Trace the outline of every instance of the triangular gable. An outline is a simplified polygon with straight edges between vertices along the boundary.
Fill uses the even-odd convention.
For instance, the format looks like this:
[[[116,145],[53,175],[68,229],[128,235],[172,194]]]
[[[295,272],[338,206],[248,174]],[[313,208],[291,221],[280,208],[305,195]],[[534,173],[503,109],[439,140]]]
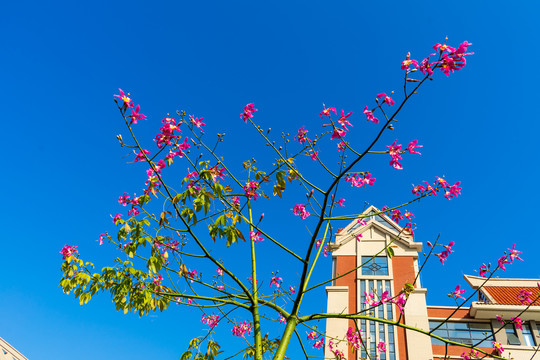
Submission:
[[[414,243],[410,234],[404,232],[400,226],[384,214],[377,214],[381,211],[372,205],[362,212],[359,217],[364,217],[364,221],[368,220],[364,226],[356,219],[352,221],[344,228],[339,231],[336,235],[336,239],[332,246],[334,249],[338,248],[354,239],[357,234],[362,233],[373,227],[384,234],[388,234],[393,238],[399,235],[397,241],[410,248],[413,247],[418,247],[419,243]],[[368,217],[365,217],[370,214],[375,214]]]

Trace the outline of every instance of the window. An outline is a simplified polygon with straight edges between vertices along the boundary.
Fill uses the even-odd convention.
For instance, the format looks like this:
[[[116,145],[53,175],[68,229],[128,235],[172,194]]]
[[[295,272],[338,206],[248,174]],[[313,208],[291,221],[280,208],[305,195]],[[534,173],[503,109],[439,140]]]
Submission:
[[[521,326],[523,326],[522,333],[524,340],[526,346],[535,346],[534,336],[533,335],[532,330],[529,324],[525,323]]]
[[[474,345],[479,344],[476,346],[492,347],[493,333],[489,323],[457,322],[448,322],[444,323],[439,321],[429,321],[431,330],[438,328],[432,333],[446,339],[470,345]],[[436,345],[444,345],[445,343],[432,337],[432,343]]]
[[[504,326],[504,329],[506,333],[507,339],[507,344],[510,345],[521,345],[521,342],[518,335],[514,325],[512,324],[508,324]]]
[[[364,264],[362,267],[362,275],[384,275],[382,276],[388,275],[388,262],[387,257],[376,257],[362,256],[362,264]]]

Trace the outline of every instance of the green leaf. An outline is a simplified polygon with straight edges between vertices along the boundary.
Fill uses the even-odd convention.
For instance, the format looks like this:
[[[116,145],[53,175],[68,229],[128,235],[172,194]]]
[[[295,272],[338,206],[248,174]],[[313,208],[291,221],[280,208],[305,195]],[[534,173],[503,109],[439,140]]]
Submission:
[[[390,258],[394,256],[394,251],[392,247],[388,246],[386,249],[386,251],[388,255],[389,258],[390,256]]]

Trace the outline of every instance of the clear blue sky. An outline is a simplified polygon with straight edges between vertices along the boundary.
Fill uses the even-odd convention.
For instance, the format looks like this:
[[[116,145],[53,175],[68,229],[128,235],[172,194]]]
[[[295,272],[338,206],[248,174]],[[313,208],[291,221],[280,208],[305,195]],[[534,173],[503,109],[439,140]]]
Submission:
[[[59,289],[61,256],[58,252],[64,244],[78,245],[85,258],[104,265],[114,254],[95,242],[100,233],[113,230],[109,215],[121,211],[116,201],[120,193],[140,191],[144,177],[140,169],[128,164],[129,155],[116,144],[116,134],[125,132],[111,97],[118,87],[130,92],[150,120],[140,126],[141,135],[154,137],[162,117],[181,108],[206,119],[208,136],[222,131],[228,134],[224,155],[233,162],[263,155],[250,141],[251,134],[238,117],[245,103],[255,102],[258,122],[276,131],[294,132],[303,125],[316,131],[322,104],[354,112],[351,118],[361,142],[360,128],[367,128],[361,113],[378,92],[401,91],[402,71],[398,68],[408,50],[419,60],[447,35],[454,46],[465,40],[473,43],[467,67],[448,79],[440,73],[400,116],[396,132],[382,139],[388,145],[397,137],[402,144],[417,138],[424,147],[421,156],[407,156],[401,173],[388,167],[386,157],[372,163],[377,186],[348,196],[345,209],[352,213],[367,201],[379,207],[407,200],[411,183],[443,174],[452,182],[462,180],[463,196],[449,202],[441,198],[429,199],[409,209],[418,217],[417,241],[433,240],[440,231],[444,243],[454,240],[457,246],[441,273],[441,265],[434,259],[423,277],[430,304],[451,304],[446,294],[484,262],[494,261],[514,242],[526,261],[512,265],[504,277],[540,277],[534,257],[538,248],[537,219],[538,140],[539,118],[533,105],[538,102],[540,77],[535,62],[540,56],[538,41],[538,2],[475,1],[470,3],[412,2],[257,2],[66,2],[17,1],[4,3],[0,16],[1,70],[0,102],[2,111],[0,151],[3,158],[0,260],[0,335],[31,359],[178,359],[189,338],[200,335],[200,313],[184,314],[177,308],[143,318],[117,313],[106,294],[83,306]],[[278,221],[271,208],[262,210],[270,221]],[[322,309],[325,301],[323,294],[314,308]],[[261,259],[266,266],[276,261],[270,257]],[[329,271],[329,261],[320,271]]]

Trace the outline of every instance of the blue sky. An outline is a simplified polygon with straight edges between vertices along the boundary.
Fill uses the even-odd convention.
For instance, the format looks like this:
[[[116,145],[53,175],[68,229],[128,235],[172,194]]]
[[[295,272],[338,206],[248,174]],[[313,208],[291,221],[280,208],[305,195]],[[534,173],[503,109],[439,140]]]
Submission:
[[[387,154],[368,163],[377,179],[376,187],[348,194],[345,210],[352,213],[367,201],[379,207],[406,201],[410,194],[410,184],[444,174],[451,182],[462,180],[463,196],[450,202],[438,197],[409,208],[417,216],[417,241],[433,240],[440,231],[442,242],[456,241],[455,251],[443,268],[433,259],[423,277],[430,304],[450,304],[446,294],[484,262],[494,261],[514,242],[526,261],[513,264],[503,276],[540,278],[534,258],[538,245],[537,225],[538,119],[534,106],[538,98],[539,75],[534,61],[539,57],[537,18],[540,6],[532,1],[513,5],[497,1],[479,1],[468,4],[340,1],[336,2],[170,2],[52,2],[21,1],[4,4],[0,20],[2,54],[0,98],[2,111],[0,150],[4,157],[0,253],[0,335],[31,359],[149,358],[177,359],[190,338],[200,335],[200,313],[183,313],[180,308],[142,318],[116,312],[107,295],[99,296],[83,307],[59,289],[61,256],[58,252],[64,244],[78,245],[85,258],[104,266],[116,255],[95,241],[101,232],[114,230],[109,215],[121,211],[116,200],[121,193],[140,191],[145,172],[131,163],[129,152],[119,147],[114,136],[125,131],[111,97],[119,87],[130,92],[149,119],[137,128],[148,140],[156,135],[160,119],[180,108],[205,119],[207,136],[227,132],[223,153],[232,164],[254,157],[271,161],[238,116],[246,103],[255,102],[260,126],[293,133],[303,124],[314,133],[319,127],[322,104],[353,112],[354,138],[361,145],[372,133],[361,115],[365,105],[371,105],[376,94],[395,90],[399,101],[402,75],[399,65],[408,51],[418,60],[429,53],[432,45],[448,36],[451,46],[467,40],[473,44],[467,67],[447,78],[439,73],[401,114],[395,132],[384,137],[380,146],[392,143],[397,138],[403,144],[417,138],[424,146],[421,156],[406,156],[400,173],[387,165]],[[262,208],[269,223],[281,221],[279,207]],[[269,275],[277,258],[263,255],[260,261]],[[328,260],[321,268],[321,277],[330,269]],[[297,219],[288,219],[287,226],[299,226]],[[324,299],[312,307],[323,307]],[[286,241],[300,241],[300,235]]]

